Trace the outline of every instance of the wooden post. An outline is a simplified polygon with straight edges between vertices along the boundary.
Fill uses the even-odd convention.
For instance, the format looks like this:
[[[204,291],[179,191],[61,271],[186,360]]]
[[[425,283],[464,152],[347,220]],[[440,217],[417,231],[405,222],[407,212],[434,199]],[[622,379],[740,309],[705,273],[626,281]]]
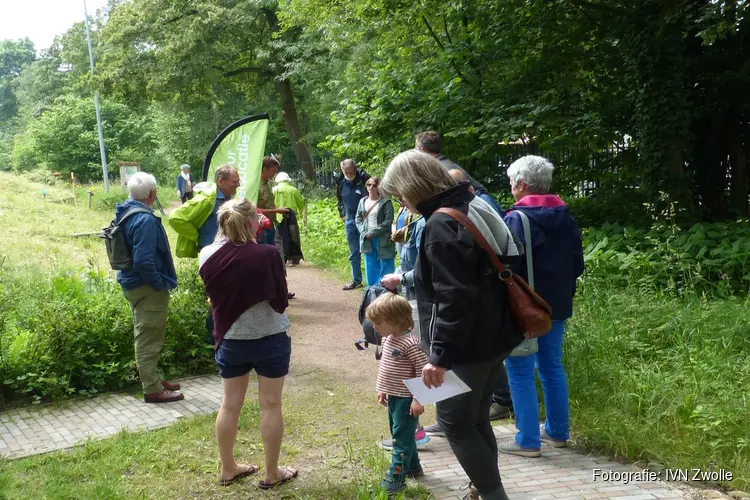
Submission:
[[[91,209],[92,203],[92,198],[94,195],[93,191],[92,190],[88,190],[88,208]]]
[[[76,205],[77,203],[76,197],[75,182],[75,177],[73,172],[71,171],[70,177],[71,177],[72,186],[73,198],[73,204]]]

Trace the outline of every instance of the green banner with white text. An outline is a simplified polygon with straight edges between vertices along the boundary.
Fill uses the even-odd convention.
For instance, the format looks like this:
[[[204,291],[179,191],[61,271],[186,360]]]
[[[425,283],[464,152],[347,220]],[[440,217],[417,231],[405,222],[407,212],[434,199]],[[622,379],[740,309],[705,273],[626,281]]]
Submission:
[[[227,127],[217,138],[212,145],[204,165],[204,179],[213,182],[216,169],[223,164],[229,164],[235,167],[239,173],[240,183],[236,196],[240,198],[245,197],[257,204],[260,181],[260,177],[267,133],[269,122],[268,115],[264,114],[244,118]]]

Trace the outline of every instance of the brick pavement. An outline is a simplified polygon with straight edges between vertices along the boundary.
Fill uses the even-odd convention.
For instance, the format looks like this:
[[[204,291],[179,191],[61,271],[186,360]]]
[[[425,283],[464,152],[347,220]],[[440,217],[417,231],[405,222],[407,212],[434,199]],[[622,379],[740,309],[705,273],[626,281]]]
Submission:
[[[186,400],[163,405],[147,404],[130,393],[108,394],[85,400],[74,400],[55,405],[22,408],[0,413],[0,457],[17,458],[71,447],[83,443],[90,438],[97,439],[111,436],[123,430],[149,430],[167,426],[181,418],[212,413],[219,409],[222,396],[222,384],[219,375],[187,378],[180,381]]]
[[[616,498],[620,500],[642,500],[700,498],[694,494],[687,496],[682,485],[679,489],[674,485],[661,482],[634,482],[628,483],[598,480],[593,481],[593,470],[597,468],[606,471],[637,471],[641,470],[629,465],[624,465],[600,456],[587,455],[567,448],[557,450],[543,445],[541,458],[527,458],[500,454],[499,465],[505,488],[511,500],[602,499]],[[463,498],[467,491],[461,489],[469,480],[454,457],[447,442],[443,438],[433,437],[425,450],[419,452],[425,475],[422,481],[431,491],[437,500],[454,500]],[[494,428],[499,444],[513,438],[516,428],[512,425],[496,425]]]
[[[73,447],[92,439],[99,439],[114,435],[124,428],[130,430],[150,430],[167,426],[181,418],[212,413],[218,410],[222,396],[221,379],[215,375],[180,380],[186,400],[168,405],[149,405],[130,394],[109,394],[90,399],[69,401],[65,404],[23,408],[0,413],[0,455],[10,458],[16,458]],[[600,499],[636,500],[702,498],[699,494],[687,494],[684,486],[679,488],[660,482],[636,482],[625,484],[621,482],[593,481],[593,469],[620,471],[637,471],[634,467],[613,462],[604,457],[588,455],[569,449],[554,449],[543,446],[543,456],[537,460],[500,454],[499,464],[505,487],[511,500]],[[469,481],[443,438],[433,437],[426,450],[419,452],[426,476],[421,480],[432,492],[436,500],[461,499],[467,492],[460,489]],[[512,425],[501,425],[494,428],[499,442],[504,442],[513,436],[515,429]]]

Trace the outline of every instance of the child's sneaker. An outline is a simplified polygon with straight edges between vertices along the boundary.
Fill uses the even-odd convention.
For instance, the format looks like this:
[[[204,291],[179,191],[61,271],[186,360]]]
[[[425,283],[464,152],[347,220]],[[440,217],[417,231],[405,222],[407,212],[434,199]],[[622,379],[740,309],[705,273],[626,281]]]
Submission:
[[[406,483],[403,481],[399,481],[389,476],[381,481],[380,486],[383,489],[387,492],[389,498],[396,495],[402,491],[406,488]]]
[[[417,446],[418,447],[427,443],[430,441],[430,438],[426,433],[422,427],[421,427],[416,430],[415,435],[415,439]]]

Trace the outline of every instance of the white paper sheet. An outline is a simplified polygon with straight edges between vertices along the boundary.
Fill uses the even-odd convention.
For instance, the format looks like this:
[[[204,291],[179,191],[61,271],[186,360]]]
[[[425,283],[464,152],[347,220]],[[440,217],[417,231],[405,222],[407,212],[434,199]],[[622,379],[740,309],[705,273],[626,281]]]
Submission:
[[[465,384],[452,370],[447,370],[444,375],[444,383],[439,387],[428,388],[423,382],[421,377],[404,380],[404,383],[415,398],[422,404],[432,404],[471,391],[470,387]]]

